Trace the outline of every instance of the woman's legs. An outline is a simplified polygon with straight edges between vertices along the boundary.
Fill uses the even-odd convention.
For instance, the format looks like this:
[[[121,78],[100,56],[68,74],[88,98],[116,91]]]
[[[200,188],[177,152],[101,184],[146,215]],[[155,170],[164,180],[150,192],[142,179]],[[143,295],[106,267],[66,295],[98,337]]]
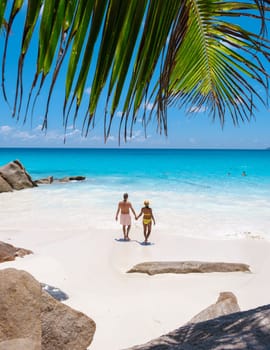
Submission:
[[[151,224],[151,222],[148,224],[144,226],[146,226],[145,229],[145,233],[146,231],[145,236],[145,242],[147,242],[149,237],[151,233],[152,222]]]
[[[143,224],[143,230],[145,241],[143,242],[147,242],[147,225],[145,224]]]

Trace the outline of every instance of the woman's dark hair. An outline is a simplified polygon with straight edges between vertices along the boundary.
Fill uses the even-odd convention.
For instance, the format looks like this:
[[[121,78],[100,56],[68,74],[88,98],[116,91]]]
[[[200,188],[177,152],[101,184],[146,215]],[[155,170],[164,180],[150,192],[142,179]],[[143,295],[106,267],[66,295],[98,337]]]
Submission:
[[[128,193],[124,193],[123,195],[124,201],[126,201],[128,197]]]

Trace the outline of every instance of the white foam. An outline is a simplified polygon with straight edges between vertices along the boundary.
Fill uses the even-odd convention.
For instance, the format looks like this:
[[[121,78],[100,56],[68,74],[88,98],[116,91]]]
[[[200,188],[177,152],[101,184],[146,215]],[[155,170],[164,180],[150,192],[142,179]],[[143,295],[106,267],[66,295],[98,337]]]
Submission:
[[[270,239],[270,218],[269,214],[270,206],[269,200],[264,197],[255,197],[249,200],[244,196],[230,194],[226,193],[218,194],[208,191],[180,193],[176,191],[167,191],[148,189],[144,191],[130,188],[129,186],[129,198],[138,214],[145,198],[149,199],[157,222],[156,229],[162,232],[169,232],[175,235],[206,238],[249,237],[256,236]],[[54,186],[47,185],[34,189],[25,190],[1,195],[2,202],[0,216],[2,230],[41,230],[63,230],[70,231],[106,228],[113,230],[119,230],[119,224],[115,222],[115,215],[118,201],[122,199],[122,194],[127,188],[111,189],[104,185],[92,185],[82,186],[74,183]],[[133,220],[134,227],[140,227],[141,223]]]

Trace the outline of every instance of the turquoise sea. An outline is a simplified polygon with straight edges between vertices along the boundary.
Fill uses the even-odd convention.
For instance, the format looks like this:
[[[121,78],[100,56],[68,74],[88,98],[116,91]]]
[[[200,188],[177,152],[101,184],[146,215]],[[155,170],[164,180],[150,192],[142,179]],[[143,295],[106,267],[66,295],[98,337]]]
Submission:
[[[81,174],[88,177],[106,180],[111,186],[117,186],[117,182],[121,184],[130,182],[141,187],[145,182],[152,181],[159,186],[171,187],[172,185],[178,187],[184,186],[210,187],[220,184],[224,185],[224,181],[231,187],[243,186],[243,179],[241,175],[244,171],[247,175],[244,184],[248,186],[262,187],[270,184],[270,150],[205,150],[183,149],[68,149],[50,148],[46,149],[38,148],[0,148],[0,164],[4,164],[14,159],[20,160],[34,179],[50,175],[57,177]]]
[[[117,201],[121,199],[123,192],[128,192],[135,207],[138,211],[144,199],[148,197],[159,220],[159,230],[165,230],[168,226],[177,234],[205,237],[244,237],[249,236],[270,238],[270,150],[213,150],[167,149],[75,149],[0,148],[0,166],[14,159],[20,160],[34,180],[52,175],[56,178],[72,175],[81,175],[86,176],[86,181],[69,184],[57,184],[42,186],[32,191],[41,192],[43,196],[47,196],[48,207],[57,207],[60,203],[65,213],[65,205],[84,208],[88,206],[98,217],[100,210],[108,216],[104,222],[105,227],[110,227]]]

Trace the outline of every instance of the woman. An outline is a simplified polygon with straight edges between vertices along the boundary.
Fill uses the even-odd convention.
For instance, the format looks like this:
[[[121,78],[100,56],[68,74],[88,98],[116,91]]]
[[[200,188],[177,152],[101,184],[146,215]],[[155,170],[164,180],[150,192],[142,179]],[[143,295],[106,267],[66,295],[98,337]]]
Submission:
[[[152,210],[149,206],[149,201],[147,200],[144,201],[144,206],[141,210],[140,214],[136,217],[136,220],[140,218],[139,217],[143,215],[143,223],[144,235],[145,239],[144,243],[147,243],[151,232],[152,224],[152,220],[155,225],[155,219],[153,215]]]

